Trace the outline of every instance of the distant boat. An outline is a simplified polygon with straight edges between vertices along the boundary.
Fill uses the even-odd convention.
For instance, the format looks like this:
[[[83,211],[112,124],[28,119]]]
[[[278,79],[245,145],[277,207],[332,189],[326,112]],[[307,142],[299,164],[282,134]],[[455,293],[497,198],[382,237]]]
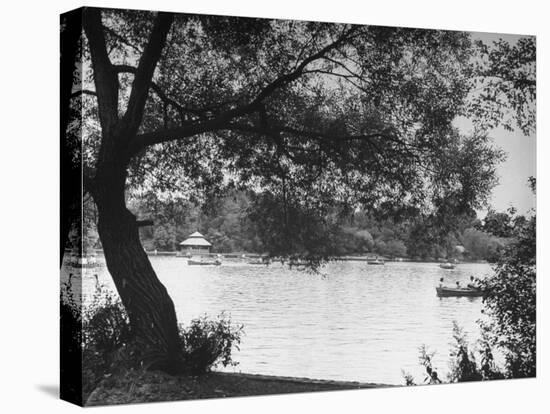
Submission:
[[[270,264],[270,260],[256,259],[258,260],[250,260],[246,263],[253,265],[268,265]]]
[[[479,289],[471,288],[460,288],[440,287],[436,287],[437,296],[442,297],[455,297],[459,296],[474,297],[478,297],[483,296],[483,291]]]
[[[98,261],[95,255],[82,256],[76,255],[71,255],[68,260],[67,265],[74,268],[93,268],[102,267],[102,263]]]
[[[439,266],[443,269],[454,269],[456,266],[453,264],[449,262],[445,263],[441,263]]]
[[[373,259],[367,259],[367,264],[370,265],[384,265],[385,263],[385,261],[377,258]]]
[[[217,259],[212,261],[204,260],[193,260],[189,259],[188,261],[188,265],[220,265],[222,264],[221,260]]]

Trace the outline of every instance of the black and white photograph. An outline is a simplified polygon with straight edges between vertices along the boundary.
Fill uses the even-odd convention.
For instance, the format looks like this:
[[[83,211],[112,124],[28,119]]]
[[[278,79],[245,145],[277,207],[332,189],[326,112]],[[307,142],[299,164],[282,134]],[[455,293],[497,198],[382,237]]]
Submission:
[[[61,15],[61,311],[61,398],[87,406],[368,388],[427,385],[536,377],[536,37],[524,35],[87,7]]]
[[[548,405],[548,314],[546,236],[548,101],[549,34],[543,5],[531,0],[439,2],[431,0],[371,2],[253,1],[98,0],[89,3],[61,0],[55,3],[9,3],[2,29],[4,129],[0,166],[4,192],[2,207],[3,229],[2,372],[2,412],[71,413],[88,406],[99,412],[116,412],[280,413],[543,413]]]

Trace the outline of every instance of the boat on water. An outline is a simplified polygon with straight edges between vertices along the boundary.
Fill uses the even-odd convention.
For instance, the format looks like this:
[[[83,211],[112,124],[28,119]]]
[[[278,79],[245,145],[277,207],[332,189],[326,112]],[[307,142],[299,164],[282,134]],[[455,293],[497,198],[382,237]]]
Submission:
[[[367,264],[370,265],[385,265],[385,261],[377,258],[375,259],[367,259]]]
[[[212,260],[195,260],[189,259],[188,261],[188,265],[221,265],[222,263],[220,259]]]
[[[481,289],[471,288],[462,288],[458,287],[458,288],[445,287],[441,286],[442,287],[436,287],[437,296],[442,297],[454,297],[461,296],[474,297],[478,297],[483,296],[483,292]]]
[[[100,262],[95,255],[81,256],[75,255],[71,255],[66,263],[69,267],[78,268],[95,268],[102,267],[103,263]]]
[[[253,265],[269,265],[270,263],[270,261],[268,260],[259,259],[257,260],[250,260],[246,263],[248,264]]]
[[[443,269],[448,269],[450,270],[455,268],[456,266],[453,264],[449,262],[445,263],[442,263],[438,266]]]

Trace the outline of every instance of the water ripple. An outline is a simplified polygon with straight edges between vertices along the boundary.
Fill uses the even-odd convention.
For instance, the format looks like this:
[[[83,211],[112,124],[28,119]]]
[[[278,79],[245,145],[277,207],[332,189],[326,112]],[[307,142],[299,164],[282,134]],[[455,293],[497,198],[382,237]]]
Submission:
[[[460,264],[455,271],[446,271],[431,263],[388,263],[384,266],[369,266],[362,262],[335,262],[322,269],[326,277],[301,273],[276,264],[267,267],[229,261],[218,267],[188,266],[185,259],[153,257],[152,262],[157,274],[168,290],[175,304],[179,321],[184,324],[205,313],[214,316],[224,311],[229,312],[234,322],[244,323],[246,335],[235,357],[241,364],[235,370],[244,372],[330,379],[403,384],[401,369],[409,371],[419,379],[425,377],[418,363],[418,348],[424,343],[437,352],[434,362],[442,374],[446,371],[450,344],[452,340],[452,321],[456,320],[467,331],[470,342],[476,340],[479,334],[475,321],[481,317],[481,300],[477,298],[437,298],[434,288],[442,276],[449,285],[459,281],[465,286],[471,274],[480,277],[490,272],[490,266],[482,264]],[[92,275],[84,272],[84,297],[93,290],[94,283]],[[99,270],[99,279],[112,285],[106,268]]]

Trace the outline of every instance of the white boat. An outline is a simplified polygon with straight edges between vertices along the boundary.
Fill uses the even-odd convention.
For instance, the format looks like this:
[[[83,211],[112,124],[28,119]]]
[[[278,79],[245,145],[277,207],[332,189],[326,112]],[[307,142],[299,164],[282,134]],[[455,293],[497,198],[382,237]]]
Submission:
[[[188,265],[213,265],[218,266],[216,265],[221,265],[222,263],[220,259],[210,260],[193,260],[189,259],[188,261]]]
[[[370,265],[385,265],[385,261],[377,258],[373,259],[367,259],[367,264]]]

